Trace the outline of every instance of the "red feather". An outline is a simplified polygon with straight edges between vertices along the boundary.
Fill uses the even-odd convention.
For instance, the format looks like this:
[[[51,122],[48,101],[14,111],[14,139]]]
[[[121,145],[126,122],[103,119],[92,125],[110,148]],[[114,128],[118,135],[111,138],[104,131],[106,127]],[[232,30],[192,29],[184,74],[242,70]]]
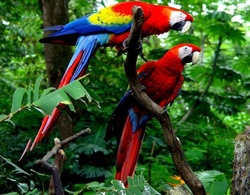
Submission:
[[[133,175],[145,132],[146,124],[153,117],[139,105],[133,96],[132,92],[128,91],[117,106],[113,113],[108,126],[105,139],[107,140],[116,134],[119,146],[117,152],[116,167],[116,174],[115,178],[122,181],[127,186],[127,177]],[[191,44],[180,44],[169,50],[161,59],[156,62],[152,61],[144,64],[137,70],[140,84],[145,87],[145,91],[150,98],[162,107],[164,107],[173,102],[180,90],[184,80],[182,73],[184,66],[187,62],[193,62],[193,56],[194,52],[200,52],[200,48]],[[194,63],[196,63],[198,59],[195,58]]]
[[[118,3],[112,6],[104,8],[98,12],[78,19],[63,26],[57,26],[46,29],[55,31],[55,32],[39,41],[43,43],[52,43],[74,45],[81,40],[81,44],[76,45],[76,52],[77,56],[70,62],[66,71],[60,83],[59,88],[67,84],[85,73],[89,63],[89,60],[99,46],[115,46],[119,48],[128,36],[131,25],[132,17],[132,7],[136,5],[142,7],[144,14],[144,22],[142,28],[142,37],[149,36],[155,34],[159,34],[167,32],[171,29],[176,30],[188,30],[193,19],[191,15],[181,10],[167,6],[155,5],[143,2],[126,2]],[[60,113],[59,109],[55,108],[52,115],[45,117],[38,133],[32,145],[31,149],[47,135],[51,132]],[[63,108],[62,104],[58,105]]]
[[[130,120],[128,117],[125,123],[124,130],[121,139],[122,140],[120,144],[119,145],[117,156],[116,169],[116,174],[115,179],[120,180],[126,185],[127,177],[132,175],[134,171],[134,168],[138,159],[140,150],[144,136],[145,132],[145,127],[144,127],[137,129],[135,133],[132,133],[131,129],[132,129]]]
[[[54,108],[54,109],[49,117],[48,115],[44,117],[42,124],[32,144],[30,148],[30,150],[33,150],[34,146],[41,141],[44,137],[48,136],[54,127],[59,116],[61,112],[60,109],[63,109],[66,106],[63,104],[59,104],[60,110],[59,108]],[[68,70],[66,75],[65,73],[58,87],[59,88],[63,87],[64,86],[70,82],[71,77],[73,74],[83,54],[81,51],[73,63],[71,67],[70,66]],[[82,71],[82,74],[85,74],[86,69]]]

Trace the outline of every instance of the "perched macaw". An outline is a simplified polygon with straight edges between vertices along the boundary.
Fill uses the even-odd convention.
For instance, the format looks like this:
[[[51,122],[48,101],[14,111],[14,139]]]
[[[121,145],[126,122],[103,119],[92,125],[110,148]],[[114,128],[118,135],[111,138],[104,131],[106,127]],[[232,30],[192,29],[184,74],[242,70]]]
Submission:
[[[139,153],[145,133],[146,124],[152,117],[149,113],[138,104],[131,90],[128,90],[124,95],[115,109],[112,115],[108,125],[105,140],[109,140],[111,137],[116,136],[118,143],[118,148],[116,162],[116,173],[115,178],[122,181],[127,186],[127,177],[132,175],[134,172]],[[160,60],[147,62],[137,70],[139,81],[148,96],[160,106],[165,107],[173,102],[180,90],[184,80],[182,73],[185,64],[191,62],[194,64],[199,60],[200,48],[191,44],[180,44],[167,51],[165,55]]]
[[[172,7],[156,5],[142,2],[123,2],[102,9],[97,12],[78,19],[63,26],[56,26],[45,29],[56,31],[49,36],[41,39],[40,43],[51,43],[71,45],[76,45],[76,49],[63,77],[58,88],[60,88],[79,77],[85,74],[87,68],[91,57],[95,52],[98,47],[105,46],[112,46],[121,47],[123,42],[128,36],[132,22],[132,7],[136,5],[142,7],[144,14],[144,22],[142,28],[142,37],[146,37],[155,34],[159,34],[167,32],[171,29],[183,32],[187,31],[190,27],[193,20],[192,16],[181,10]],[[60,113],[59,109],[55,108],[50,116],[45,116],[38,133],[30,149],[32,150],[35,145],[43,139],[53,128]]]

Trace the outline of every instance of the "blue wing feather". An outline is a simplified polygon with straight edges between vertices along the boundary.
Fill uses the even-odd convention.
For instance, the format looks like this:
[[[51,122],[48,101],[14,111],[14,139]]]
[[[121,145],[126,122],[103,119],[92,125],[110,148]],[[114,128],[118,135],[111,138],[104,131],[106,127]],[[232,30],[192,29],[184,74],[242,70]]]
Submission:
[[[88,16],[84,16],[69,23],[63,26],[62,25],[50,27],[44,30],[56,30],[57,32],[52,33],[49,37],[67,36],[70,35],[75,34],[84,36],[96,34],[107,33],[119,34],[129,30],[131,27],[131,22],[127,24],[117,25],[118,24],[104,25],[97,25],[93,24],[88,20]]]
[[[70,81],[71,82],[81,75],[82,71],[88,67],[90,59],[93,53],[95,53],[95,49],[100,45],[98,44],[104,44],[108,39],[108,34],[99,34],[101,35],[86,36],[80,36],[77,41],[76,45],[76,49],[67,69],[65,72],[66,75],[68,71],[68,70],[74,62],[79,55],[83,52],[83,54],[74,72]]]
[[[71,60],[70,64],[74,61],[79,54],[79,53],[83,51],[84,52],[73,75],[70,82],[71,82],[77,78],[81,73],[84,68],[86,68],[86,67],[89,63],[90,58],[97,46],[97,41],[96,39],[86,40],[86,37],[82,37],[81,35],[78,40],[76,46],[76,50]]]
[[[137,129],[138,127],[138,119],[137,115],[134,111],[133,108],[129,108],[128,111],[130,121],[132,125],[132,131],[134,134]]]

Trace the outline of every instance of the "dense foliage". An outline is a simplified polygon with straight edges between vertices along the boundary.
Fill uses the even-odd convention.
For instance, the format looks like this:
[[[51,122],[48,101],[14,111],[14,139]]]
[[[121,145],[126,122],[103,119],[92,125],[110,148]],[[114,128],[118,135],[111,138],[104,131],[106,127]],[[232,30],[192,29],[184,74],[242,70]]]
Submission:
[[[169,48],[179,43],[188,42],[201,46],[203,52],[199,64],[194,66],[187,65],[185,71],[185,81],[182,91],[173,104],[167,108],[178,136],[182,143],[188,162],[194,171],[217,170],[224,173],[229,185],[232,173],[233,147],[235,136],[245,130],[246,125],[249,125],[250,68],[248,64],[250,60],[250,40],[249,35],[250,5],[242,1],[221,1],[220,7],[218,2],[213,0],[199,1],[178,1],[174,3],[192,14],[195,19],[191,30],[187,33],[182,35],[177,32],[171,32],[166,35],[158,37],[154,36],[143,40],[143,57],[149,60],[156,60]],[[69,190],[77,190],[88,182],[95,181],[104,182],[109,186],[114,174],[116,140],[106,143],[103,139],[108,120],[112,111],[127,88],[128,84],[122,67],[124,55],[118,56],[114,48],[101,48],[91,60],[88,88],[95,92],[101,108],[91,103],[87,105],[79,101],[74,101],[77,112],[73,122],[75,132],[88,127],[93,131],[90,135],[78,140],[65,149],[67,158],[62,176],[63,186]],[[11,105],[11,96],[16,87],[26,87],[40,76],[46,77],[45,65],[42,46],[38,41],[42,36],[42,27],[41,11],[37,2],[26,0],[21,2],[8,0],[0,2],[0,71],[0,101],[1,113],[9,113]],[[35,164],[36,160],[42,157],[53,146],[53,138],[58,135],[57,131],[53,132],[49,138],[45,140],[22,160],[17,162],[28,139],[34,137],[39,127],[43,116],[35,110],[30,109],[22,112],[11,118],[14,123],[0,123],[0,154],[5,158],[0,158],[0,175],[1,193],[21,190],[20,183],[26,183],[32,191],[35,185],[39,191],[43,189],[43,185],[47,186],[48,176],[44,175],[41,167]],[[163,191],[169,188],[168,182],[172,182],[170,176],[177,174],[164,140],[158,123],[155,119],[149,122],[137,168],[137,173],[143,172],[150,185],[159,191]],[[70,0],[69,5],[69,12],[71,20],[94,11],[107,4],[107,1],[88,1]],[[6,159],[10,159],[15,164],[22,168],[21,170],[15,167],[16,172]],[[143,58],[139,58],[138,65],[144,62]],[[162,0],[162,4],[168,4],[168,1]],[[48,87],[45,81],[43,87]]]

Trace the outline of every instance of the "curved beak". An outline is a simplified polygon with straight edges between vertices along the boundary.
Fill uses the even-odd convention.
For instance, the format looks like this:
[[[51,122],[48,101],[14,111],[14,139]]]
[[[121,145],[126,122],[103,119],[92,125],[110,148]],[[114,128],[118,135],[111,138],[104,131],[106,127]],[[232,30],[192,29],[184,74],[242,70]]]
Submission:
[[[192,65],[196,64],[199,60],[200,54],[200,52],[196,51],[194,53],[193,51],[192,60]]]
[[[191,21],[182,21],[178,22],[171,26],[171,29],[181,31],[181,33],[184,33],[190,29],[191,25]]]
[[[197,63],[199,61],[200,53],[199,51],[194,51],[196,52],[193,52],[188,55],[182,59],[182,61],[184,64],[189,63],[191,62],[192,64],[193,65]]]

